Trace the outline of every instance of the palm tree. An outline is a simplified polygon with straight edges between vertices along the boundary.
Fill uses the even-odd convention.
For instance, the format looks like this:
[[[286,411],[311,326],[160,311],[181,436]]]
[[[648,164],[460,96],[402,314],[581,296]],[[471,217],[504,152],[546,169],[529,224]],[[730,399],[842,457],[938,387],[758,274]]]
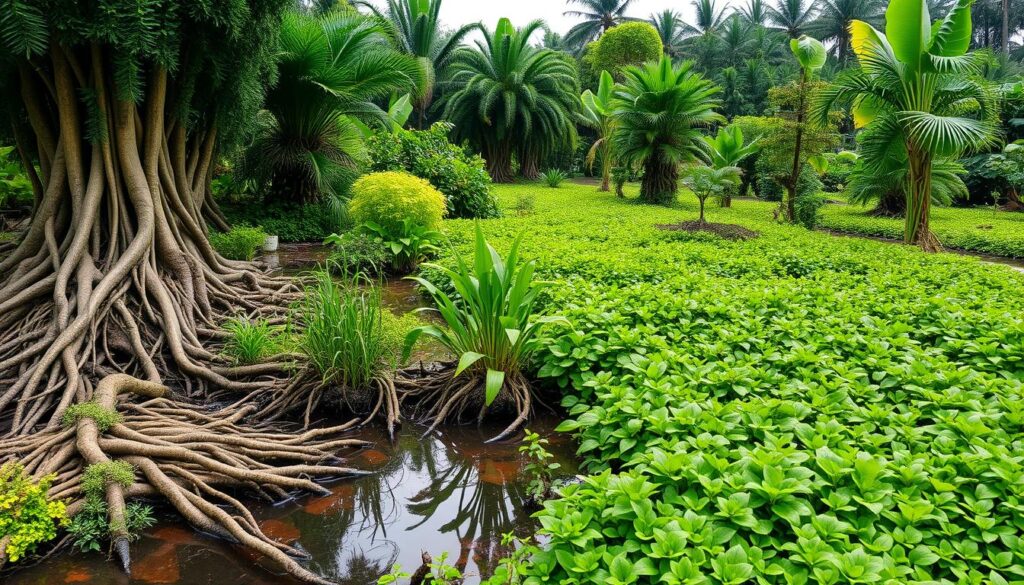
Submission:
[[[714,33],[722,23],[725,18],[725,8],[719,9],[716,5],[715,0],[693,0],[691,3],[695,10],[695,23],[692,25],[686,23],[685,28],[689,34],[699,36]]]
[[[310,201],[338,194],[338,185],[354,172],[354,165],[363,155],[362,135],[356,121],[388,126],[389,115],[374,103],[392,94],[410,91],[423,82],[423,73],[416,60],[393,50],[385,28],[378,22],[352,11],[316,18],[296,13],[287,15],[281,28],[281,44],[278,82],[267,95],[259,133],[248,153],[250,171],[277,195],[291,200]]]
[[[684,39],[684,32],[686,25],[679,13],[673,10],[665,10],[659,13],[651,15],[649,21],[657,31],[662,41],[665,53],[673,58],[677,58],[680,56]]]
[[[850,25],[855,20],[876,24],[880,21],[883,13],[883,7],[882,0],[819,0],[819,14],[813,23],[809,27],[810,31],[819,39],[832,45],[831,51],[841,65],[845,66],[851,55],[850,36]]]
[[[460,50],[451,64],[451,76],[446,86],[452,91],[443,98],[444,117],[454,123],[455,138],[467,140],[483,154],[491,177],[498,182],[513,181],[512,164],[513,156],[519,155],[522,173],[528,178],[537,171],[537,159],[543,152],[574,143],[576,132],[573,116],[579,107],[579,92],[574,63],[563,54],[530,45],[530,38],[543,27],[543,21],[534,21],[517,30],[508,19],[501,19],[493,32],[482,25],[483,38],[475,42],[475,47]]]
[[[439,16],[442,0],[388,0],[387,9],[383,12],[368,2],[361,1],[356,4],[366,7],[378,17],[390,23],[395,44],[400,51],[418,59],[424,72],[424,82],[415,94],[415,106],[418,129],[424,128],[428,111],[433,102],[436,80],[443,74],[453,55],[469,33],[480,28],[478,23],[467,24],[449,33],[443,30]]]
[[[735,13],[726,19],[720,30],[720,50],[718,56],[721,63],[725,66],[734,66],[750,56],[749,50],[753,45],[754,37],[751,33],[751,27],[739,14]]]
[[[589,150],[586,158],[588,165],[592,168],[597,157],[601,157],[602,184],[600,190],[606,192],[610,190],[610,181],[613,162],[612,143],[611,139],[614,129],[613,103],[615,82],[610,73],[602,70],[597,94],[587,90],[581,96],[582,109],[581,121],[584,125],[596,131],[597,138]]]
[[[644,172],[640,195],[643,202],[668,204],[674,200],[678,190],[679,164],[694,160],[703,150],[700,128],[725,120],[716,110],[720,104],[715,95],[720,89],[691,68],[693,63],[685,62],[674,66],[669,57],[663,56],[658,63],[627,67],[624,71],[624,81],[616,91],[615,108],[616,125],[613,136],[615,152],[622,164],[643,166]]]
[[[977,61],[968,51],[971,39],[971,0],[962,0],[933,28],[925,0],[892,0],[886,12],[886,35],[861,20],[851,24],[852,43],[861,67],[843,72],[817,99],[812,112],[819,123],[827,119],[829,110],[836,104],[853,105],[855,122],[858,127],[869,126],[872,132],[861,140],[861,155],[866,165],[878,166],[892,157],[886,155],[897,144],[906,150],[906,170],[904,191],[906,195],[905,242],[929,251],[941,249],[938,240],[930,230],[929,221],[936,162],[953,160],[965,152],[990,145],[996,132],[994,99],[990,89],[971,75],[977,68]]]
[[[737,12],[741,15],[748,24],[755,26],[763,26],[767,21],[769,13],[767,5],[761,0],[748,0],[747,4],[739,8]]]
[[[792,39],[798,38],[806,33],[815,16],[815,8],[813,2],[809,0],[777,0],[775,6],[768,6],[768,21],[772,24],[774,29],[784,32]]]
[[[572,10],[564,12],[564,15],[583,19],[583,21],[573,26],[565,36],[565,43],[571,46],[581,47],[600,36],[604,32],[613,27],[624,22],[638,19],[625,16],[626,11],[635,0],[567,0],[568,4],[580,5],[580,10]]]

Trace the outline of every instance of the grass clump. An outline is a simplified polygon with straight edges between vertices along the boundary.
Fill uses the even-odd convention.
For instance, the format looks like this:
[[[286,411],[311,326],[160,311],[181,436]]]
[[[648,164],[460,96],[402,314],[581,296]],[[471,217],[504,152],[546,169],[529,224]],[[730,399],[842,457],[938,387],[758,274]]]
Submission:
[[[543,181],[551,188],[559,188],[568,177],[566,173],[557,169],[551,169],[542,174]]]
[[[229,232],[212,232],[209,237],[210,243],[218,253],[228,259],[235,260],[250,261],[254,259],[257,251],[261,249],[266,239],[266,234],[262,228],[240,225],[233,227]]]
[[[228,321],[224,326],[230,335],[224,347],[224,353],[240,364],[255,364],[279,352],[281,347],[281,343],[279,338],[280,332],[278,328],[272,326],[264,319],[253,321],[243,318],[236,318]]]

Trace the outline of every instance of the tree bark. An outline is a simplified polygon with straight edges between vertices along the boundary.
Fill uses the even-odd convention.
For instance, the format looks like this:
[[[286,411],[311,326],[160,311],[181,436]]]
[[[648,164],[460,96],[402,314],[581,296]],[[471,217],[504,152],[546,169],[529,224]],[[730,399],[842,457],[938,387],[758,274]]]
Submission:
[[[641,184],[640,200],[646,203],[668,204],[674,201],[678,192],[678,165],[668,160],[656,149],[654,154],[645,161],[644,175]]]
[[[487,165],[487,170],[494,182],[499,183],[510,183],[514,182],[514,175],[512,171],[512,152],[511,145],[506,141],[501,142],[485,144],[485,157]]]
[[[926,252],[934,252],[941,251],[941,245],[930,229],[931,181],[931,174],[932,161],[930,155],[922,151],[914,145],[908,145],[909,173],[909,183],[907,191],[907,198],[905,228],[905,243],[918,246]]]
[[[807,77],[806,69],[801,69],[798,105],[796,116],[796,132],[794,148],[794,156],[792,168],[786,189],[787,197],[785,209],[787,222],[795,222],[796,217],[795,202],[797,195],[797,188],[802,167],[801,160],[805,113],[805,97]]]

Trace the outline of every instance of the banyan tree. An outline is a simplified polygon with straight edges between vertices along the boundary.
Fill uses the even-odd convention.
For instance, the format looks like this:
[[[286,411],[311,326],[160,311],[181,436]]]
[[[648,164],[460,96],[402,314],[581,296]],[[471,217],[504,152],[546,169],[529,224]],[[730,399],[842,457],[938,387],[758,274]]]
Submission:
[[[237,366],[219,352],[222,321],[240,315],[280,322],[297,291],[290,282],[218,255],[207,242],[208,226],[223,224],[208,188],[217,154],[245,134],[273,77],[277,35],[288,0],[5,0],[0,7],[0,140],[14,143],[32,180],[35,198],[27,228],[16,243],[0,250],[0,460],[19,460],[32,476],[56,475],[49,495],[68,501],[70,514],[81,508],[83,475],[91,467],[123,462],[133,466],[133,481],[103,481],[114,549],[128,569],[127,535],[122,532],[125,500],[141,496],[165,499],[198,529],[252,547],[279,568],[311,583],[323,580],[299,564],[300,550],[269,538],[235,495],[237,487],[273,500],[296,490],[323,490],[310,479],[348,475],[333,454],[357,442],[340,437],[346,426],[292,433],[250,419],[262,395],[288,387],[287,363]]]

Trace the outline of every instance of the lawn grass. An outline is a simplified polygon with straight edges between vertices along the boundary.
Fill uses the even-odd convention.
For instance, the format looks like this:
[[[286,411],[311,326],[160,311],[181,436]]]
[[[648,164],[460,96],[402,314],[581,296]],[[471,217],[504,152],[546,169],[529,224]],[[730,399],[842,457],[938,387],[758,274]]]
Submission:
[[[654,226],[695,219],[698,202],[685,193],[674,207],[645,206],[583,185],[496,187],[501,204],[510,211],[525,192],[535,194],[534,214],[480,222],[489,240],[502,252],[524,231],[523,255],[538,261],[537,275],[556,282],[544,300],[545,312],[567,316],[573,326],[548,330],[536,364],[538,378],[560,391],[570,417],[561,429],[576,434],[587,475],[581,484],[567,487],[539,513],[544,547],[536,550],[524,571],[541,583],[948,583],[1017,582],[1024,573],[1024,360],[1024,317],[1019,309],[1024,274],[955,254],[925,254],[912,247],[816,232],[772,222],[770,203],[737,200],[731,209],[710,208],[708,221],[739,224],[761,233],[749,241],[725,241],[711,234],[661,231]],[[452,243],[467,254],[472,240],[473,221],[445,222]]]
[[[931,218],[932,228],[944,246],[949,248],[1013,258],[1024,258],[1024,213],[1011,213],[989,208],[933,208]],[[905,222],[901,219],[879,218],[866,215],[867,208],[851,205],[830,204],[821,210],[820,228],[839,232],[902,240]]]

